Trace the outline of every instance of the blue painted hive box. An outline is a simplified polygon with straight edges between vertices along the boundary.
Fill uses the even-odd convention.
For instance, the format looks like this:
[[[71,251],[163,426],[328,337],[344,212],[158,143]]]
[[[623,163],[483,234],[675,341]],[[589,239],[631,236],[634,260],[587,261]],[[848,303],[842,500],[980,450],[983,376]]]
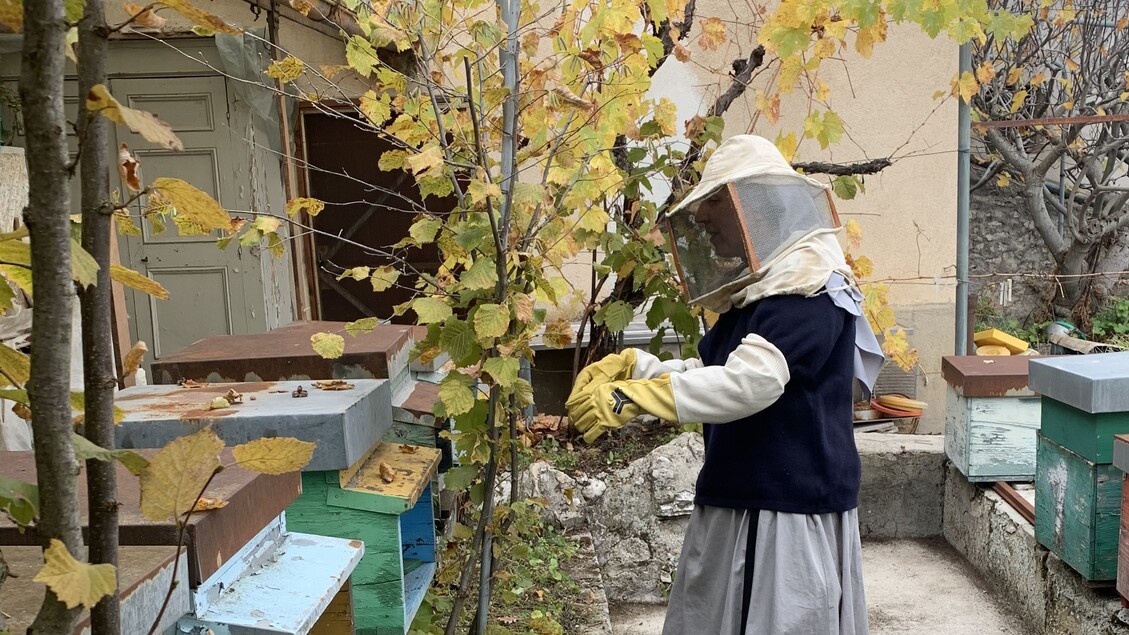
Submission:
[[[1040,412],[1039,397],[1028,386],[1028,364],[1032,357],[1024,356],[1002,357],[951,356],[943,358],[942,373],[947,383],[947,395],[945,429],[945,453],[969,481],[1030,481],[1035,478],[1037,434],[1040,427]]]

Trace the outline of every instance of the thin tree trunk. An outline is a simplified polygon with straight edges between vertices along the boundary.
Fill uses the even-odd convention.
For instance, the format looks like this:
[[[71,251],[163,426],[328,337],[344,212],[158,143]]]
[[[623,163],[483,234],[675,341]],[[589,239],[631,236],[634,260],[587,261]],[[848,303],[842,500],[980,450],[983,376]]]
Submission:
[[[75,557],[82,557],[82,540],[78,507],[75,454],[70,438],[72,426],[69,392],[73,288],[71,269],[66,126],[63,96],[66,26],[63,0],[24,0],[24,40],[19,91],[26,133],[29,182],[29,203],[23,214],[31,239],[32,278],[35,289],[34,317],[31,335],[32,358],[28,389],[32,407],[41,516],[36,529],[44,546],[58,538]],[[69,632],[80,609],[67,609],[49,589],[39,612],[28,632],[49,635]]]
[[[81,308],[85,405],[84,434],[92,443],[107,448],[114,448],[113,398],[116,381],[113,355],[110,266],[110,241],[112,206],[109,199],[110,122],[96,113],[87,113],[84,100],[80,100],[78,124],[82,148],[81,162],[82,246],[98,262],[97,284],[80,291]],[[88,460],[86,466],[90,523],[89,562],[118,565],[118,510],[116,472],[114,462]],[[79,26],[78,55],[79,95],[86,95],[94,85],[106,83],[106,58],[108,47],[108,29],[105,23],[103,0],[86,0],[84,17]],[[118,635],[121,629],[119,595],[115,592],[98,603],[91,611],[92,635]]]

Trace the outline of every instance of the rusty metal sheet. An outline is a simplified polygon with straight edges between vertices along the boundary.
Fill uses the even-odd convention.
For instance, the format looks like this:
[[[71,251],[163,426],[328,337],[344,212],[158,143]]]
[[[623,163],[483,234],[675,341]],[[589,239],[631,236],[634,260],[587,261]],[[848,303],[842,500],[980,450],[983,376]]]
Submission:
[[[152,364],[153,382],[161,384],[174,384],[183,379],[189,379],[199,382],[230,382],[328,379],[395,378],[407,373],[413,327],[401,325],[381,325],[372,331],[354,336],[345,334],[345,322],[314,322],[298,322],[261,334],[215,336],[202,339],[177,352],[164,356]],[[338,359],[324,359],[312,350],[310,336],[319,332],[341,333],[345,339],[345,354]]]
[[[1038,356],[947,356],[942,359],[942,375],[947,382],[967,397],[1031,396],[1035,394],[1028,386],[1028,361],[1041,358]]]
[[[230,450],[226,449],[221,452],[221,463],[227,467],[216,475],[204,493],[205,497],[227,500],[229,504],[223,508],[191,514],[186,530],[190,585],[194,588],[218,569],[264,527],[299,496],[301,489],[301,478],[298,472],[273,476],[253,473],[235,466]],[[140,513],[140,481],[119,464],[117,468],[121,544],[131,546],[175,545],[179,534],[173,521],[150,521]],[[0,475],[34,483],[36,476],[33,452],[0,452]],[[23,533],[8,519],[0,514],[0,545],[38,545],[38,537],[32,527]],[[87,505],[85,476],[80,469],[78,479],[81,521],[86,525]],[[156,450],[137,450],[144,456],[151,457]]]

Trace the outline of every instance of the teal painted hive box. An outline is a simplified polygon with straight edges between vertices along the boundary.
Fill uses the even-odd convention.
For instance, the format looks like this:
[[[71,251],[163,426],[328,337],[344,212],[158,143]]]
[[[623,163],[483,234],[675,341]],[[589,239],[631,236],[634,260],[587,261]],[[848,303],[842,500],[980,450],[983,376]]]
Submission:
[[[297,531],[362,540],[366,553],[352,575],[355,629],[359,635],[402,635],[406,633],[434,576],[436,568],[435,535],[431,485],[440,459],[440,452],[433,448],[382,442],[371,455],[351,468],[337,472],[304,472],[302,495],[287,510],[288,523]]]
[[[1035,529],[1037,541],[1058,556],[1091,582],[1114,580],[1116,576],[1122,488],[1122,472],[1111,464],[1096,464],[1039,434],[1038,463],[1039,476],[1036,480]]]
[[[1040,398],[1027,386],[1029,356],[1000,357],[950,356],[942,360],[942,374],[947,384],[945,431],[945,450],[948,457],[970,482],[999,481],[1030,481],[1035,479],[1036,465],[1037,433],[1040,427]]]

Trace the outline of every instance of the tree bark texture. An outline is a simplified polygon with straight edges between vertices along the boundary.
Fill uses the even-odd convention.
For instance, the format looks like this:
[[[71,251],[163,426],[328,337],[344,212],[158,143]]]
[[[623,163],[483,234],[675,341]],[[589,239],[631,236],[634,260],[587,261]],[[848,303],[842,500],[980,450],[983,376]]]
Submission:
[[[112,291],[109,273],[113,206],[109,197],[110,160],[110,121],[96,113],[86,112],[84,99],[79,102],[78,131],[82,146],[80,165],[82,221],[81,245],[99,264],[96,284],[80,291],[85,406],[84,432],[87,439],[100,447],[113,448],[115,444],[113,405],[116,383],[112,331]],[[89,512],[89,562],[117,565],[119,537],[116,472],[114,462],[90,460],[86,462]],[[109,32],[105,22],[103,0],[87,0],[83,19],[79,25],[78,56],[79,94],[85,96],[96,84],[105,84]],[[91,611],[92,635],[118,635],[121,629],[119,595],[115,592],[98,603]]]
[[[24,0],[24,37],[19,90],[26,135],[29,184],[29,203],[23,214],[31,239],[32,278],[35,289],[30,378],[27,386],[32,406],[40,505],[40,516],[36,531],[45,547],[51,539],[59,539],[74,556],[82,557],[82,542],[77,493],[77,468],[71,436],[73,427],[69,396],[71,331],[74,290],[71,269],[66,122],[64,114],[63,84],[65,68],[64,48],[67,29],[63,0]],[[70,632],[79,609],[67,609],[49,589],[39,612],[29,631],[36,634],[53,635]]]

